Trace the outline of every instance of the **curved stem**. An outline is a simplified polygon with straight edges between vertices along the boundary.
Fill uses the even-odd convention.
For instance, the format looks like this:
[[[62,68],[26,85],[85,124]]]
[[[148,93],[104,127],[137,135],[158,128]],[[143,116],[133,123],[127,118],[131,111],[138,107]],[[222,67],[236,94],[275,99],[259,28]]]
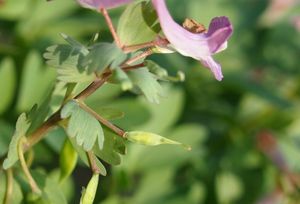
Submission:
[[[7,176],[6,183],[6,191],[4,200],[4,204],[10,204],[11,202],[12,195],[13,191],[13,173],[11,168],[10,168],[6,170],[6,178]]]
[[[51,116],[36,130],[27,138],[27,142],[24,143],[24,147],[23,148],[25,152],[29,150],[30,148],[41,140],[45,134],[53,128],[54,128],[57,123],[57,122],[61,120],[60,115],[60,110],[58,110]]]
[[[23,144],[22,139],[18,145],[18,154],[21,166],[24,173],[33,192],[39,194],[41,194],[41,191],[35,181],[30,173],[30,172],[26,164],[26,163],[23,153]]]

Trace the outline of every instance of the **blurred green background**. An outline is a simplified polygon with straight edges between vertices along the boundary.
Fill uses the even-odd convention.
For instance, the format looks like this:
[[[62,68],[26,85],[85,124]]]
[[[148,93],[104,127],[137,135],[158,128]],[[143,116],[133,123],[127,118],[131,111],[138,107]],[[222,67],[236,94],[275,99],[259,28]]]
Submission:
[[[109,167],[108,177],[101,177],[95,203],[112,204],[134,203],[139,204],[187,204],[271,203],[300,203],[299,185],[300,157],[300,34],[295,22],[300,16],[299,0],[184,0],[168,0],[168,4],[170,11],[178,23],[183,22],[187,16],[207,25],[214,16],[228,15],[234,26],[234,33],[226,50],[214,57],[222,64],[224,79],[221,83],[216,81],[208,70],[203,68],[198,62],[176,54],[158,55],[150,57],[172,73],[182,70],[186,75],[186,82],[178,84],[164,83],[166,95],[159,105],[146,102],[144,98],[127,93],[123,94],[118,86],[106,85],[87,101],[96,111],[99,106],[115,107],[125,112],[125,117],[113,122],[127,130],[145,130],[157,133],[191,145],[194,149],[190,152],[174,147],[148,147],[131,145],[120,166]],[[102,16],[95,12],[81,8],[73,0],[1,0],[0,5],[0,157],[5,153],[13,131],[16,119],[22,111],[28,111],[36,103],[40,103],[55,81],[55,70],[45,65],[42,55],[47,46],[64,42],[58,33],[64,33],[87,45],[95,33],[99,32],[101,41],[111,41],[112,39]],[[32,169],[42,168],[49,174],[55,174],[58,167],[58,155],[63,141],[58,129],[43,142],[35,147],[36,154]],[[64,187],[64,191],[70,203],[77,203],[80,196],[81,186],[85,186],[91,175],[90,169],[79,166]],[[115,25],[124,7],[109,11]]]

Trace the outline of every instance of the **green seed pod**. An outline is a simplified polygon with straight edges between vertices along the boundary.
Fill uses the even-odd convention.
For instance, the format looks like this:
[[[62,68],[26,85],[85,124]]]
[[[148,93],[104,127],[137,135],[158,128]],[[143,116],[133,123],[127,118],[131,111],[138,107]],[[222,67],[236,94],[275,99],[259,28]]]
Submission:
[[[61,151],[60,158],[60,168],[61,172],[60,177],[60,182],[63,182],[66,178],[70,176],[74,169],[76,165],[78,156],[77,152],[76,152],[68,138],[67,138],[65,142]]]
[[[191,150],[191,147],[187,145],[181,143],[161,136],[159,135],[147,132],[137,131],[133,131],[129,132],[126,132],[125,134],[125,138],[134,143],[140,144],[148,146],[154,146],[164,144],[179,145],[183,147],[187,150]]]
[[[99,174],[94,174],[88,184],[86,189],[83,189],[82,194],[82,196],[80,200],[80,204],[92,204],[94,200],[98,185],[99,179]]]

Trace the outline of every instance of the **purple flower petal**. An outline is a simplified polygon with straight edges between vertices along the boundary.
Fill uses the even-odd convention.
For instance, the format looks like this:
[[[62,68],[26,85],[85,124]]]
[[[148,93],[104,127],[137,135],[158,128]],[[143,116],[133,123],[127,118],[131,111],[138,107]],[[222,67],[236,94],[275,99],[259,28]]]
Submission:
[[[210,56],[207,57],[200,60],[203,66],[204,66],[210,69],[211,71],[214,75],[217,80],[220,81],[223,79],[223,73],[222,75],[221,65],[219,63],[215,62],[213,58]]]
[[[77,0],[79,4],[83,6],[84,7],[99,10],[97,9],[104,8],[108,8],[106,9],[113,8],[120,6],[124,4],[130,3],[133,0]]]
[[[212,53],[216,53],[219,49],[219,48],[223,46],[223,44],[227,42],[227,41],[231,35],[233,30],[232,26],[228,18],[224,16],[220,17],[217,17],[213,18],[209,26],[209,29],[207,34],[206,35],[208,39],[208,43],[211,51]]]
[[[165,0],[151,0],[157,12],[161,27],[166,37],[172,46],[182,55],[191,57],[200,61],[201,61],[204,66],[208,67],[212,71],[214,75],[217,80],[222,80],[223,76],[221,70],[221,66],[212,59],[211,55],[219,52],[223,50],[227,47],[227,41],[231,35],[233,31],[233,29],[231,24],[227,17],[217,17],[212,20],[209,27],[208,33],[193,33],[185,29],[174,21],[168,10],[166,5]]]

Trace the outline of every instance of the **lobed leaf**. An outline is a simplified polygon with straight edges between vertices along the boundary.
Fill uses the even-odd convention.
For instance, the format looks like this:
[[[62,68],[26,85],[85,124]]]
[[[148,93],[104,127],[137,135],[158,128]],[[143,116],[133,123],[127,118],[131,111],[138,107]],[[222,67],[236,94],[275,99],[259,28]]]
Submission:
[[[95,77],[91,74],[87,74],[85,66],[84,68],[81,63],[84,58],[88,53],[88,50],[79,44],[77,44],[70,40],[71,45],[64,44],[49,46],[43,56],[46,60],[46,63],[50,66],[55,67],[58,75],[57,79],[64,82],[71,83],[91,81]]]
[[[149,72],[147,68],[141,68],[136,70],[130,71],[129,70],[128,75],[131,80],[136,87],[144,94],[148,101],[152,102],[159,103],[159,97],[163,95],[163,90],[161,86],[158,82],[156,76]]]
[[[88,73],[96,72],[100,74],[109,66],[113,69],[119,66],[122,62],[126,60],[127,56],[124,52],[113,43],[98,43],[91,47],[91,49],[89,53],[83,60],[81,64],[81,65],[85,67],[87,66]]]
[[[116,68],[113,73],[113,74],[110,78],[110,82],[113,83],[119,83],[121,86],[122,90],[129,90],[133,88],[133,85],[131,81],[125,72],[125,71],[120,68]]]
[[[22,137],[25,137],[25,135],[27,131],[30,126],[30,123],[28,123],[27,118],[25,113],[22,113],[19,117],[16,123],[16,127],[15,132],[9,145],[8,155],[7,156],[3,163],[3,169],[7,169],[14,165],[15,162],[18,161],[18,148],[19,142]]]
[[[103,148],[104,138],[104,134],[101,125],[93,116],[81,109],[80,106],[73,100],[64,105],[64,106],[61,112],[61,117],[64,118],[68,118],[70,117],[67,129],[67,132],[70,137],[75,137],[78,145],[83,147],[84,150],[87,151],[91,150],[97,139],[98,141],[98,145],[101,150]]]
[[[105,139],[104,146],[102,150],[101,150],[96,146],[93,148],[94,152],[99,158],[112,165],[117,165],[121,163],[121,158],[119,154],[120,153],[126,154],[126,147],[124,143],[123,139],[113,133],[107,129],[105,129],[105,135],[104,133]]]
[[[89,160],[87,156],[87,153],[79,146],[78,145],[75,140],[74,138],[69,138],[71,143],[73,146],[75,150],[78,154],[79,158],[82,160],[85,165],[89,166]],[[100,170],[101,175],[106,176],[107,174],[107,172],[104,166],[98,159],[98,158],[95,157],[96,164],[97,166]]]

